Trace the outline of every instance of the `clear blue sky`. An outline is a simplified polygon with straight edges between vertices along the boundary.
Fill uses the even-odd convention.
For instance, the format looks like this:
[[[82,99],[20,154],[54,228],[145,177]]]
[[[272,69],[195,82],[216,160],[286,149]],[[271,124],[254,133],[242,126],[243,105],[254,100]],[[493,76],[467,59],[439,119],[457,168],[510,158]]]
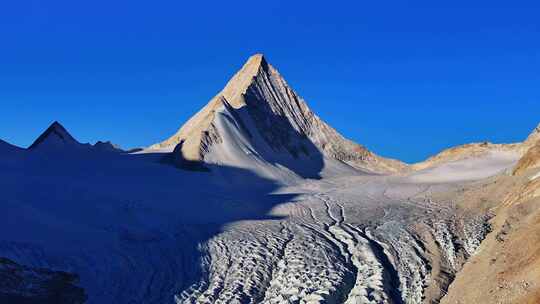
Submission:
[[[0,6],[0,138],[21,146],[27,146],[54,120],[60,120],[75,137],[84,142],[110,140],[125,147],[150,145],[167,137],[223,87],[227,80],[252,53],[262,52],[319,115],[346,136],[381,154],[411,162],[420,160],[449,146],[475,141],[509,142],[522,140],[540,120],[540,5],[538,1],[473,1],[371,1],[122,1],[85,1],[26,0],[4,2]]]

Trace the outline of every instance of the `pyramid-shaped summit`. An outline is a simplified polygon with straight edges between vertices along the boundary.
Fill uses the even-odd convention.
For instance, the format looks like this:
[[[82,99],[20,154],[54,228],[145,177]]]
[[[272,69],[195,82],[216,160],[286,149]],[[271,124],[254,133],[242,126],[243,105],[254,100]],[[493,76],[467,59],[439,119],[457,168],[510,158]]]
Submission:
[[[30,145],[29,149],[35,149],[43,147],[54,148],[59,148],[67,146],[78,146],[82,145],[57,121],[55,121]]]
[[[399,161],[382,158],[372,153],[365,148],[345,138],[313,113],[306,103],[288,84],[275,68],[267,62],[263,54],[257,54],[250,57],[240,70],[231,78],[223,90],[214,97],[211,101],[189,120],[170,138],[149,148],[173,151],[177,144],[182,143],[181,155],[185,160],[194,161],[236,164],[241,154],[249,155],[258,159],[287,166],[291,164],[298,165],[300,159],[312,161],[316,159],[334,159],[348,164],[356,168],[377,172],[393,172],[403,170],[407,166]]]

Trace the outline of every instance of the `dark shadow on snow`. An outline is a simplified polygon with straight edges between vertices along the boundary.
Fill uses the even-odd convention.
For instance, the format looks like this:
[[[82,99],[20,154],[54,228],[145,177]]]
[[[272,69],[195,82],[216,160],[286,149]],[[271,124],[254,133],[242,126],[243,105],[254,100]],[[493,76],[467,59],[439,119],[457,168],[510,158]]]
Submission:
[[[290,120],[301,122],[306,117],[286,117],[284,113],[279,114],[282,109],[272,109],[270,104],[255,85],[250,85],[243,96],[246,105],[238,109],[232,109],[238,119],[245,120],[248,116],[255,125],[256,130],[270,147],[271,152],[261,148],[261,155],[263,159],[272,163],[281,165],[291,170],[303,178],[321,179],[320,173],[324,166],[324,157],[319,149],[299,127],[291,124]],[[287,152],[291,157],[279,157],[283,152]],[[300,107],[298,101],[296,101],[296,106]]]
[[[163,161],[165,154],[141,154],[135,155],[66,149],[52,153],[26,152],[21,154],[23,159],[7,166],[0,162],[1,181],[4,186],[2,208],[13,220],[3,228],[17,233],[2,234],[0,240],[0,252],[18,263],[27,263],[31,266],[47,264],[50,270],[62,270],[68,268],[84,282],[90,303],[156,303],[171,302],[175,296],[199,282],[206,274],[200,266],[204,257],[204,243],[222,232],[225,225],[244,220],[279,220],[283,218],[268,215],[272,207],[295,200],[295,194],[273,194],[279,185],[275,182],[240,168],[205,164],[207,172],[181,170]],[[25,213],[28,208],[39,214],[46,214],[55,219],[55,224],[33,219]],[[28,257],[36,250],[43,254],[17,262],[17,256],[26,256],[20,245],[29,250]],[[103,288],[114,286],[111,294],[103,293]],[[101,263],[110,263],[109,267],[100,268]]]

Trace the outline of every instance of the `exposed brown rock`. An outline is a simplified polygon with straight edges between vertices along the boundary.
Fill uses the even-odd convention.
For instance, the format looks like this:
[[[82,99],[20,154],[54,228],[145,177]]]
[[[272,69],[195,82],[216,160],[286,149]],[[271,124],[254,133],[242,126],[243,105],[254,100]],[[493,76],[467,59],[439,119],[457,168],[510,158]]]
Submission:
[[[540,123],[531,133],[528,137],[524,142],[524,144],[528,147],[536,145],[539,141],[540,143]]]
[[[490,221],[493,230],[482,243],[477,254],[469,260],[458,274],[441,303],[451,304],[460,303],[540,303],[540,246],[540,178],[530,180],[527,176],[500,176],[493,179],[491,183],[477,186],[466,199],[460,202],[472,213],[487,208],[497,215]]]
[[[523,157],[519,161],[515,167],[513,173],[515,175],[521,174],[530,169],[536,168],[540,167],[540,139],[537,144],[529,148]]]

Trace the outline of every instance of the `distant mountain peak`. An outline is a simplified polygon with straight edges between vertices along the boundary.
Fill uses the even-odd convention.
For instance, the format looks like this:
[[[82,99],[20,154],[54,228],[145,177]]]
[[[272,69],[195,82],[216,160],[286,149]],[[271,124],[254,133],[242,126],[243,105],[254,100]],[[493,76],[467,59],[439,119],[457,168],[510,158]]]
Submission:
[[[29,149],[35,149],[41,146],[47,145],[48,146],[57,146],[72,145],[81,145],[58,121],[55,121],[30,145]]]

